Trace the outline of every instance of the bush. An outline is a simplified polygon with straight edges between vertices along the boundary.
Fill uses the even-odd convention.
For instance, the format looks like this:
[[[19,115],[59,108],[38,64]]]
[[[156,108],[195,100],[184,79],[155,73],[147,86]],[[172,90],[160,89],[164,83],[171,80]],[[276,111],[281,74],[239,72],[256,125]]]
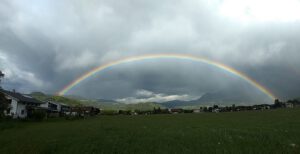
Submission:
[[[118,111],[112,110],[104,110],[99,113],[102,115],[118,115]]]
[[[76,115],[68,115],[64,118],[66,118],[66,120],[75,120],[84,119],[85,117],[84,116]]]
[[[36,110],[32,111],[32,113],[30,117],[32,119],[37,121],[41,121],[45,119],[47,114],[46,115],[46,111],[42,110]]]
[[[5,118],[4,111],[7,111],[5,110],[9,109],[9,101],[6,99],[4,94],[0,92],[0,119]],[[1,70],[0,72],[1,74]]]

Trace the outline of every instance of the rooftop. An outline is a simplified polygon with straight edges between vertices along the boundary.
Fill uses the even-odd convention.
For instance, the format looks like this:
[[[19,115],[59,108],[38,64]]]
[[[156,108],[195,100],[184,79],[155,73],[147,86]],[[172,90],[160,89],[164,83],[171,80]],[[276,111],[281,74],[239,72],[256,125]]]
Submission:
[[[2,89],[0,89],[0,92],[10,96],[11,97],[15,98],[24,103],[32,103],[41,104],[44,103],[28,95],[20,94],[22,93],[13,92]]]

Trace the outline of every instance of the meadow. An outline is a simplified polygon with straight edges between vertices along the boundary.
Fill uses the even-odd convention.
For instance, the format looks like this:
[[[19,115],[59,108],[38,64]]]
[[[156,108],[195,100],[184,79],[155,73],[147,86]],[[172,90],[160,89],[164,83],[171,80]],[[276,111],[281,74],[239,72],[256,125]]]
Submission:
[[[0,153],[96,153],[201,153],[300,153],[300,107],[293,109],[283,109],[263,111],[234,112],[226,113],[210,113],[188,114],[164,115],[147,115],[127,116],[123,115],[111,116],[98,116],[80,120],[50,119],[46,121],[40,122],[4,121],[0,122]]]

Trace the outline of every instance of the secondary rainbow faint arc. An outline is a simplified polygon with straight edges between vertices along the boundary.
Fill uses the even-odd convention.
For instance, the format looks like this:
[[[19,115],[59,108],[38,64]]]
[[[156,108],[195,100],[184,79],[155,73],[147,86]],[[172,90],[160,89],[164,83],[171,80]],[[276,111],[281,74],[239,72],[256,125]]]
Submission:
[[[150,59],[159,59],[166,58],[179,59],[190,60],[199,62],[211,65],[224,70],[233,74],[237,76],[246,81],[274,100],[276,97],[271,91],[243,73],[231,67],[221,63],[214,61],[208,59],[203,57],[193,55],[181,54],[173,54],[167,53],[169,54],[151,54],[129,57],[121,59],[106,63],[95,68],[87,72],[74,80],[57,93],[57,94],[61,96],[65,94],[74,87],[80,83],[84,80],[96,74],[97,73],[102,71],[110,67],[130,62],[139,61]]]

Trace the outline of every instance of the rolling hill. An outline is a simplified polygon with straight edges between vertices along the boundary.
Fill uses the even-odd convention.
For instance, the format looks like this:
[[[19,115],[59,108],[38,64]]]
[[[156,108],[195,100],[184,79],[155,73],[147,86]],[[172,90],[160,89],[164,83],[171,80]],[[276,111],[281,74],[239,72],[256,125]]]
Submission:
[[[194,107],[203,106],[224,105],[230,105],[234,104],[239,105],[247,105],[262,104],[266,104],[266,101],[260,101],[265,99],[258,97],[253,97],[255,96],[250,94],[246,91],[239,91],[235,90],[233,91],[229,91],[223,90],[225,91],[220,91],[212,93],[207,93],[198,99],[194,100],[188,101],[175,100],[161,103],[161,105],[165,106],[167,108],[179,108]]]
[[[63,103],[69,105],[73,106],[82,104],[79,100],[65,97],[62,96],[48,95],[41,92],[33,92],[30,94],[28,94],[32,97],[41,101],[47,101],[49,100]]]
[[[30,94],[29,95],[41,101],[46,101],[50,100],[63,103],[72,106],[80,105],[91,106],[97,107],[106,110],[153,110],[154,106],[156,108],[160,107],[163,108],[163,106],[159,104],[151,102],[142,103],[132,104],[128,104],[117,102],[113,100],[99,99],[92,100],[77,96],[57,96],[45,94],[41,92],[34,92]]]
[[[247,91],[243,91],[237,88],[233,90],[221,90],[217,92],[209,93],[204,94],[203,96],[198,99],[189,101],[174,100],[161,103],[152,102],[140,103],[123,103],[112,100],[102,99],[88,99],[78,96],[57,96],[49,95],[39,92],[34,92],[30,94],[33,97],[42,101],[51,100],[64,103],[73,106],[79,105],[94,106],[106,110],[151,110],[155,107],[156,108],[160,107],[161,108],[197,108],[201,106],[207,106],[220,105],[222,106],[235,104],[238,105],[247,105],[262,104],[266,104],[266,102],[258,100],[263,100],[259,97],[254,97],[251,92]]]

